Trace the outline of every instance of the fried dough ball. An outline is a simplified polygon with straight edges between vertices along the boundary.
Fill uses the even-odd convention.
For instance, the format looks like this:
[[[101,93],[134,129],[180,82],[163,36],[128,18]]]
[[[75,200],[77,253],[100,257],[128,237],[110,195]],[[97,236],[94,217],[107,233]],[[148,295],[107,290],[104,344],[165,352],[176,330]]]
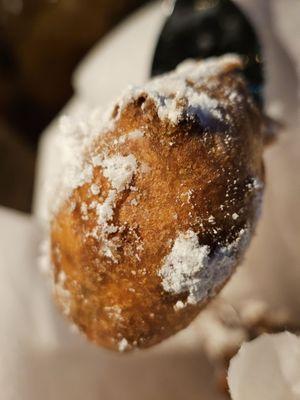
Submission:
[[[122,351],[152,346],[187,326],[211,298],[217,294],[233,273],[251,238],[261,205],[264,177],[262,157],[264,137],[264,121],[261,112],[253,102],[241,73],[242,63],[237,56],[229,55],[200,62],[190,61],[181,65],[173,72],[152,80],[143,87],[129,88],[117,102],[100,128],[100,118],[94,113],[90,120],[73,125],[69,120],[64,120],[63,129],[73,139],[73,147],[67,149],[73,158],[62,172],[60,189],[55,192],[59,202],[51,218],[51,252],[56,298],[63,311],[91,341],[107,348]]]

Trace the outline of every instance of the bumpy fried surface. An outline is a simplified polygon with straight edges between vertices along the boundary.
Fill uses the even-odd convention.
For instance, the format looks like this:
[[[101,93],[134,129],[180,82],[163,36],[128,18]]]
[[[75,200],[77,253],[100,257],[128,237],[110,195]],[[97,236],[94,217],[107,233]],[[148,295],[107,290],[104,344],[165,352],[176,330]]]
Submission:
[[[93,168],[91,178],[74,189],[69,197],[64,200],[51,222],[51,256],[53,265],[56,297],[63,310],[88,338],[99,345],[120,351],[148,347],[159,342],[187,326],[211,297],[217,293],[229,278],[237,265],[253,232],[263,188],[263,165],[262,160],[263,142],[261,113],[248,95],[245,83],[235,64],[228,64],[223,70],[200,81],[184,80],[199,96],[202,92],[215,100],[219,114],[188,105],[186,99],[182,96],[183,108],[177,122],[160,116],[159,108],[146,89],[116,106],[112,115],[113,127],[95,138],[89,148],[85,149],[85,162]],[[206,288],[201,290],[196,268],[216,271],[211,277]],[[116,168],[119,159],[124,169]],[[199,242],[193,241],[194,234]]]

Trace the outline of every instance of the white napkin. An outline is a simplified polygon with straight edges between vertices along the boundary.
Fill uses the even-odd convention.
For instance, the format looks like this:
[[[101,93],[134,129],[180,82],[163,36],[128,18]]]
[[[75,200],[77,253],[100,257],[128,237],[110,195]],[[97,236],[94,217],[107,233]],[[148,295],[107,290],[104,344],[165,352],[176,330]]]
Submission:
[[[228,380],[233,400],[300,400],[300,338],[288,332],[271,335],[263,335],[251,342],[244,344],[237,355],[231,361],[228,376]]]

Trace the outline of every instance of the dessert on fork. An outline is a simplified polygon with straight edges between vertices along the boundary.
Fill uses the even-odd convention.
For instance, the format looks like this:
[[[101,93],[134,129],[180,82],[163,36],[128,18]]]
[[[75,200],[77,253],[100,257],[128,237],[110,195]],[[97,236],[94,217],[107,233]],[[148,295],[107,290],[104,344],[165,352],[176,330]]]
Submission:
[[[264,185],[264,174],[262,156],[266,134],[266,120],[248,92],[245,80],[241,74],[242,62],[238,56],[227,55],[202,61],[188,61],[178,66],[176,70],[154,79],[142,86],[128,88],[104,117],[94,112],[88,120],[76,123],[64,118],[62,122],[62,147],[66,141],[66,165],[53,193],[53,207],[50,219],[50,253],[56,298],[63,311],[89,339],[102,346],[121,351],[147,347],[159,342],[187,326],[211,298],[215,296],[234,272],[252,236],[259,213]]]

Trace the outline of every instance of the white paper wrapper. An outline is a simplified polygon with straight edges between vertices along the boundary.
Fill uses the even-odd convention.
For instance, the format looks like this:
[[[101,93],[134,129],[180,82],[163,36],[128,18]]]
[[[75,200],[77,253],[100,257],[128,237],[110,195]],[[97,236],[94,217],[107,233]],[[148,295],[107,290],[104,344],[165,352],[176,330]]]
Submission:
[[[237,355],[231,361],[228,376],[228,381],[233,400],[300,400],[300,338],[288,332],[275,335],[263,335],[251,342],[244,344]]]

